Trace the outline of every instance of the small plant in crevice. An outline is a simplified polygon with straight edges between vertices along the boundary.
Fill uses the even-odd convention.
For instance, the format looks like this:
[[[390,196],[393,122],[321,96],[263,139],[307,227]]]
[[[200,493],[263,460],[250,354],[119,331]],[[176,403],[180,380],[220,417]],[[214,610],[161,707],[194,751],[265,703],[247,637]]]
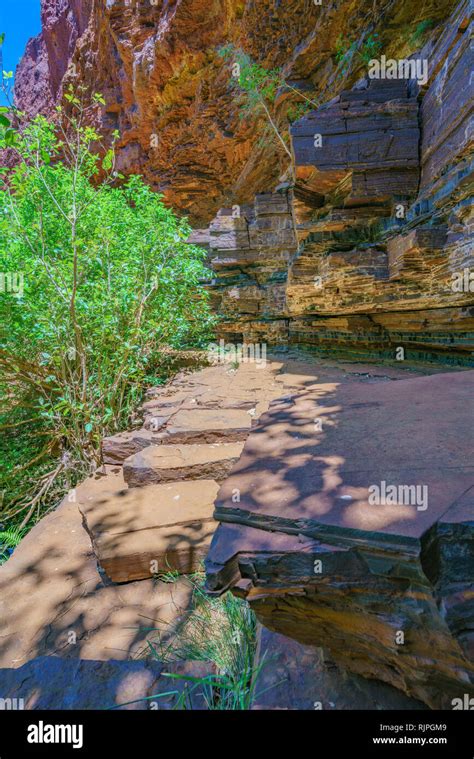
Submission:
[[[289,143],[288,124],[297,118],[297,113],[303,114],[308,110],[319,108],[320,100],[308,96],[296,88],[286,80],[281,68],[267,68],[255,61],[241,49],[231,44],[221,47],[218,51],[218,55],[231,65],[231,86],[238,99],[241,119],[249,118],[254,119],[260,117],[266,122],[266,129],[261,139],[261,148],[273,139],[278,148],[284,151],[290,163],[290,170],[294,176],[293,157]],[[292,93],[301,101],[305,101],[290,107],[285,119],[277,110],[277,96],[279,91]]]
[[[380,55],[382,49],[382,45],[378,33],[370,32],[359,46],[357,40],[352,40],[341,33],[338,37],[336,41],[334,57],[337,63],[340,68],[339,77],[344,76],[353,59],[354,58],[365,66],[368,66],[369,62]]]
[[[367,37],[359,49],[358,54],[362,62],[367,66],[371,60],[376,58],[381,54],[382,44],[377,33],[370,33]]]
[[[435,20],[429,18],[419,22],[416,26],[414,30],[408,39],[408,43],[411,48],[414,49],[418,48],[424,40],[428,32],[432,29],[435,24]]]
[[[352,41],[347,37],[341,33],[340,33],[336,40],[334,56],[337,63],[340,64],[347,57],[351,50],[355,47],[356,43]]]
[[[287,113],[288,122],[293,123],[303,117],[307,113],[315,108],[315,105],[311,103],[299,103],[289,107]]]
[[[358,227],[353,227],[345,232],[343,235],[343,240],[355,245],[372,244],[379,243],[382,232],[382,226],[377,223]]]

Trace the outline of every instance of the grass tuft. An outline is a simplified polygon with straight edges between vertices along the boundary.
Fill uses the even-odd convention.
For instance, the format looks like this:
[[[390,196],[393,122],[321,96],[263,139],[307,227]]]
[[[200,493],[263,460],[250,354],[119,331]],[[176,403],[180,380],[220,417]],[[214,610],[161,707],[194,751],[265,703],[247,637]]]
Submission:
[[[194,677],[167,672],[162,675],[185,684],[184,689],[174,691],[176,698],[174,709],[191,709],[192,696],[201,696],[209,710],[250,710],[255,697],[255,687],[258,675],[264,665],[264,658],[256,664],[256,618],[246,601],[237,598],[230,592],[218,598],[209,596],[204,589],[205,575],[201,572],[186,577],[191,586],[191,606],[173,626],[172,632],[169,625],[151,630],[143,656],[150,656],[164,663],[187,661],[209,662],[216,671],[203,677]],[[177,580],[176,573],[170,572],[158,579],[168,582]]]

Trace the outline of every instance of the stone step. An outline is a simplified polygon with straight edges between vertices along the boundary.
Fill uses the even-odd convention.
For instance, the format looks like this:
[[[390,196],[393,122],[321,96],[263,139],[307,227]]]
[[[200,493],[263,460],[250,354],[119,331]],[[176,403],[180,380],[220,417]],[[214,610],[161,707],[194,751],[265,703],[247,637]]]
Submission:
[[[158,433],[150,429],[143,429],[123,432],[104,438],[102,442],[102,456],[105,464],[116,465],[122,465],[126,459],[141,450],[151,445],[158,445],[161,441]]]
[[[213,519],[214,503],[219,486],[213,479],[165,484],[153,484],[127,490],[122,490],[98,499],[78,504],[84,519],[84,525],[89,533],[99,564],[112,582],[125,582],[149,578],[171,570],[175,570],[184,575],[198,570],[207,551],[216,525]]]
[[[160,435],[162,444],[168,442],[177,443],[199,443],[236,442],[245,440],[250,432],[252,425],[252,417],[246,410],[238,409],[197,409],[180,409],[170,420],[165,429]]]
[[[126,488],[121,469],[107,467],[79,484],[65,498],[61,505],[38,522],[21,542],[11,557],[0,569],[0,668],[16,668],[35,657],[52,656],[71,657],[75,660],[137,659],[146,648],[149,630],[157,619],[164,628],[174,631],[178,621],[189,609],[189,581],[184,576],[171,583],[147,579],[120,585],[112,584],[99,569],[81,512],[88,503],[107,500]],[[0,698],[12,695],[3,684],[0,675]],[[61,694],[54,695],[54,684],[51,683],[52,704],[55,698],[61,700]],[[46,696],[46,683],[41,692],[41,704]],[[77,694],[78,701],[88,696]]]
[[[103,439],[102,452],[104,463],[121,465],[129,457],[151,445],[182,443],[187,444],[230,443],[244,441],[251,430],[254,416],[253,408],[247,410],[239,408],[182,408],[172,415],[164,412],[154,414],[150,417],[146,414],[148,430],[144,428],[128,432],[121,432]],[[149,424],[151,418],[155,420],[153,424]]]
[[[242,443],[213,443],[209,444],[169,445],[150,446],[128,458],[124,461],[123,472],[124,478],[129,487],[139,487],[149,484],[181,481],[188,480],[199,480],[212,478],[217,481],[223,481],[235,463],[239,458],[243,447]]]

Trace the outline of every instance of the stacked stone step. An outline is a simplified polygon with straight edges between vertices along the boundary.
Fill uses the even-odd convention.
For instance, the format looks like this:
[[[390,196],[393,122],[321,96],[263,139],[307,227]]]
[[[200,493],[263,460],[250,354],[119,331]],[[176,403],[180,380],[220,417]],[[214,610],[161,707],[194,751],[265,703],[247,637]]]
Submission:
[[[170,571],[190,573],[198,570],[209,546],[215,527],[213,518],[214,502],[218,489],[218,481],[223,479],[238,459],[246,436],[251,428],[251,415],[241,410],[183,410],[177,412],[163,432],[144,430],[123,434],[104,441],[105,460],[122,465],[125,483],[128,488],[105,501],[93,502],[82,511],[100,564],[110,578],[116,582],[142,579]],[[136,452],[126,456],[129,451],[136,448]]]
[[[211,367],[189,376],[178,376],[168,387],[151,389],[143,406],[143,427],[132,431],[120,433],[103,440],[103,463],[120,473],[120,487],[110,493],[79,504],[99,564],[112,582],[125,582],[153,577],[172,571],[186,574],[199,570],[216,526],[213,518],[214,504],[220,482],[224,480],[239,457],[245,440],[259,414],[268,407],[267,394],[278,393],[277,384],[272,392],[272,374],[247,365],[237,371],[226,365]]]

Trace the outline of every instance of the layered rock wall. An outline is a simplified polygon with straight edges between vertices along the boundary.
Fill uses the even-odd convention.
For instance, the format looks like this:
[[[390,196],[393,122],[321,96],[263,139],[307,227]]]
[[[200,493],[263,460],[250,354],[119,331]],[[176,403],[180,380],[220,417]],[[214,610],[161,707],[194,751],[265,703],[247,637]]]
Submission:
[[[216,306],[224,314],[223,335],[244,340],[308,346],[320,351],[340,350],[356,357],[378,355],[395,358],[400,347],[405,358],[434,359],[453,364],[472,364],[474,340],[473,218],[472,213],[473,159],[472,100],[469,96],[473,57],[469,41],[473,29],[467,4],[461,4],[439,39],[419,52],[418,57],[428,62],[429,79],[423,87],[414,80],[366,78],[292,125],[291,134],[297,183],[291,189],[283,184],[275,195],[257,196],[254,210],[232,220],[232,211],[222,211],[210,226],[210,262],[217,275],[212,285]],[[272,269],[265,245],[256,234],[265,205],[265,223],[272,232]],[[254,236],[257,249],[250,252],[247,237],[242,245],[236,232],[245,228]],[[226,212],[226,235],[216,236]],[[268,283],[273,283],[274,296],[269,303]],[[288,261],[286,276],[280,263]],[[226,255],[232,238],[232,256]]]
[[[369,5],[353,0],[326,0],[319,6],[311,0],[148,0],[42,0],[42,33],[28,45],[16,75],[16,102],[26,113],[50,112],[68,84],[84,86],[86,99],[96,90],[103,94],[107,104],[98,118],[98,127],[106,138],[117,128],[121,135],[118,151],[120,169],[125,173],[142,173],[153,188],[163,192],[168,203],[189,215],[193,222],[208,223],[222,205],[251,203],[256,192],[267,192],[287,168],[287,155],[265,130],[265,119],[257,115],[242,119],[242,104],[230,85],[230,68],[219,54],[220,47],[233,43],[268,68],[280,67],[292,89],[279,94],[276,116],[285,126],[288,108],[302,102],[300,92],[316,100],[328,100],[344,86],[351,85],[363,74],[364,63],[355,51],[363,48],[369,34],[377,34],[386,55],[406,55],[419,45],[420,38],[438,34],[455,5],[453,0],[427,0],[420,8],[405,0],[377,0]],[[348,54],[343,63],[338,59],[342,43]]]
[[[119,129],[118,166],[123,173],[138,172],[176,208],[188,213],[197,228],[194,239],[207,246],[215,276],[211,288],[215,308],[223,317],[221,336],[231,340],[301,345],[323,353],[339,351],[354,358],[377,356],[413,358],[471,365],[474,342],[472,206],[472,52],[469,42],[472,30],[469,2],[426,3],[421,11],[402,0],[376,2],[370,11],[353,0],[335,0],[318,6],[308,0],[295,0],[282,4],[274,0],[175,0],[171,3],[143,0],[42,0],[43,33],[30,42],[16,76],[16,101],[28,114],[51,113],[66,86],[81,84],[85,98],[100,90],[107,101],[96,123],[106,139],[114,129]],[[231,73],[219,50],[231,42],[268,68],[279,66],[289,86],[278,93],[274,116],[283,131],[291,108],[305,97],[323,104],[293,124],[290,133],[293,168],[261,113],[242,118],[242,102],[231,83]],[[428,62],[428,76],[420,80],[367,78],[367,43],[376,38],[384,55]]]

